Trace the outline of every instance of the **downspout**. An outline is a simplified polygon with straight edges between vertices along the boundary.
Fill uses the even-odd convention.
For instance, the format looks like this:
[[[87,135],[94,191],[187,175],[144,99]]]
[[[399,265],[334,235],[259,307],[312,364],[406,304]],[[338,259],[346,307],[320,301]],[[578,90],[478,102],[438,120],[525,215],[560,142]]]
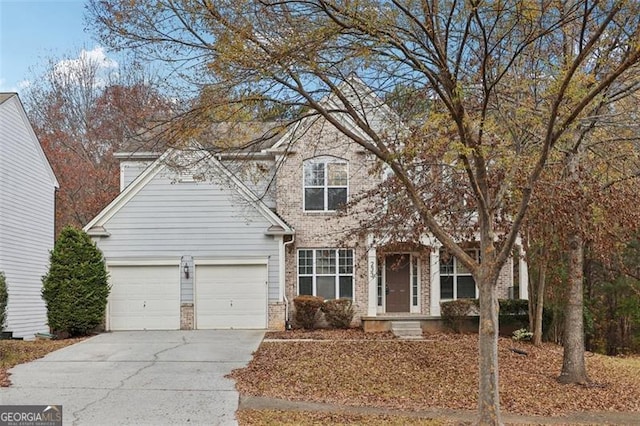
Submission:
[[[289,311],[289,302],[286,295],[286,284],[284,281],[283,284],[285,287],[283,290],[283,299],[285,303],[285,330],[289,330],[291,326],[290,324]],[[291,234],[291,240],[284,243],[284,236],[283,239],[283,243],[284,256],[285,260],[286,258],[286,246],[295,242],[295,234]],[[286,280],[286,271],[285,273],[285,282]],[[287,264],[286,263],[286,259],[283,263]]]

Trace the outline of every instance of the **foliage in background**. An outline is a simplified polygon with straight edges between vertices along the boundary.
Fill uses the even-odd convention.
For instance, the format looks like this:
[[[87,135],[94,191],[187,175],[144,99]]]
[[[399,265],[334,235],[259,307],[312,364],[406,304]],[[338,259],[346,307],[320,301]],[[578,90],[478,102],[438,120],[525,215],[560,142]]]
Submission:
[[[459,333],[469,328],[464,326],[470,324],[469,320],[478,316],[479,299],[458,299],[454,300],[441,302],[441,316],[446,325],[454,332]],[[499,323],[501,328],[509,326],[509,328],[518,327],[526,329],[528,322],[528,307],[529,301],[524,299],[499,299]],[[552,313],[549,309],[545,309],[543,319],[545,331],[552,322]]]
[[[605,264],[595,261],[590,262],[587,275],[586,298],[588,302],[587,306],[593,325],[587,337],[588,348],[593,351],[614,355],[640,351],[640,273],[640,245],[637,238],[621,249],[619,262],[612,262]]]
[[[114,156],[115,152],[124,151],[131,152],[163,149],[162,124],[166,122],[171,111],[170,104],[160,94],[156,83],[143,68],[136,64],[118,64],[95,54],[103,52],[89,52],[82,50],[78,59],[60,58],[50,58],[43,74],[33,78],[23,100],[34,129],[60,184],[60,188],[56,195],[56,235],[66,225],[81,227],[85,225],[119,193],[119,162]]]
[[[497,279],[511,253],[538,182],[549,162],[560,162],[556,155],[572,154],[583,130],[602,122],[615,129],[617,114],[601,115],[598,106],[636,88],[635,72],[640,58],[640,5],[635,2],[533,2],[526,0],[503,2],[428,0],[419,2],[345,1],[316,0],[271,2],[253,0],[204,2],[179,1],[135,2],[124,0],[90,0],[87,8],[101,39],[110,47],[135,50],[135,54],[176,67],[176,72],[197,78],[208,97],[184,117],[196,121],[219,108],[255,108],[255,101],[303,108],[307,117],[322,117],[376,159],[393,175],[389,180],[389,209],[377,209],[361,227],[367,232],[386,233],[400,241],[410,241],[428,232],[474,276],[480,297],[479,360],[479,423],[500,424],[497,344],[498,340]],[[407,111],[412,123],[402,123],[380,100],[400,85],[411,87],[434,106],[423,114]],[[459,243],[471,236],[480,240],[481,263],[468,254]],[[573,336],[582,337],[582,293],[573,291],[568,294],[581,299],[568,305],[580,310]],[[568,375],[578,383],[584,382],[583,363],[575,363],[577,374]],[[390,124],[365,117],[372,110],[382,111]],[[587,205],[588,191],[576,191],[575,205]],[[579,175],[565,172],[575,189],[581,190]],[[582,250],[581,233],[574,233],[576,249]],[[380,220],[388,212],[397,213],[395,221]],[[579,341],[570,347],[583,351]]]
[[[109,289],[106,269],[102,254],[86,233],[72,227],[64,227],[50,255],[50,267],[48,272],[43,278],[43,285],[42,296],[46,303],[48,323],[51,331],[57,334],[67,334],[71,336],[79,336],[86,335],[92,332],[103,323]]]
[[[3,331],[4,329],[6,318],[6,310],[8,302],[8,291],[6,281],[6,277],[2,271],[0,271],[0,331]]]

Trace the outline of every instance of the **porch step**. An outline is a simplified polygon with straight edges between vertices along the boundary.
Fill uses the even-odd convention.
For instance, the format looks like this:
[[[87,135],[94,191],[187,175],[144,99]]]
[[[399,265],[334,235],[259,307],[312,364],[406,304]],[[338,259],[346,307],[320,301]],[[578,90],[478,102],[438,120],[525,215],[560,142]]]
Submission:
[[[418,340],[423,338],[421,324],[419,321],[391,321],[391,330],[393,334],[397,337],[401,339]]]

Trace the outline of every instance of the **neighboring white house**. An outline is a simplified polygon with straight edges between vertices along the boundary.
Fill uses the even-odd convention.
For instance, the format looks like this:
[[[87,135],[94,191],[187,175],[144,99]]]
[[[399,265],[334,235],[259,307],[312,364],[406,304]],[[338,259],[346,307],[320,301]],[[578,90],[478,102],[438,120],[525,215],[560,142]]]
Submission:
[[[14,93],[0,93],[0,271],[5,272],[9,296],[5,329],[13,332],[14,337],[33,338],[35,333],[48,331],[46,312],[46,306],[41,296],[42,276],[47,273],[49,262],[49,251],[53,248],[54,240],[55,203],[54,198],[58,183],[55,176],[30,123],[18,95]]]

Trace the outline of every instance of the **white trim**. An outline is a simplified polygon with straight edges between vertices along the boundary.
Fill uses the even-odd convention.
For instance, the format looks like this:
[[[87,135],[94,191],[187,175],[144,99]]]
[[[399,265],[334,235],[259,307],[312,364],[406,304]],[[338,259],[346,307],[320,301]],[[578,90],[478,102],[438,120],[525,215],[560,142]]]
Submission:
[[[285,272],[286,264],[285,258],[286,254],[284,240],[284,236],[280,236],[278,246],[279,265],[278,290],[278,302],[282,302],[284,299],[285,293],[285,282],[286,276]]]
[[[386,287],[387,287],[386,280],[386,272],[387,268],[386,262],[388,256],[399,255],[408,255],[409,257],[409,311],[405,313],[420,313],[421,305],[421,296],[422,292],[421,287],[421,275],[420,271],[421,261],[417,252],[392,252],[386,253],[382,264],[382,272],[383,276],[382,283],[382,288],[384,289],[385,293],[384,297],[382,298],[383,302],[382,310],[378,313],[386,313]],[[413,262],[414,258],[417,262],[418,276],[417,298],[418,302],[417,306],[413,306]]]
[[[528,265],[526,261],[524,249],[523,249],[522,245],[519,245],[519,257],[518,261],[519,275],[519,299],[529,299],[528,288],[529,281],[528,272]]]
[[[418,253],[410,253],[410,309],[411,313],[421,313],[421,297],[422,293],[421,286],[421,260]],[[417,294],[414,294],[414,284],[413,277],[415,272],[417,283]],[[413,301],[414,297],[417,298],[417,305],[414,306]],[[414,259],[415,261],[415,267],[416,271],[414,271]]]
[[[330,188],[346,188],[346,195],[345,206],[348,202],[350,193],[349,188],[349,160],[340,157],[329,155],[321,155],[302,160],[302,204],[304,213],[329,213],[336,212],[338,209],[329,209],[329,196],[328,196]],[[328,181],[329,177],[328,168],[328,164],[342,164],[346,165],[347,183],[343,186],[329,186]],[[306,167],[313,164],[324,164],[324,181],[322,186],[314,185],[306,186]],[[307,210],[306,205],[306,188],[323,189],[323,209],[317,210]]]
[[[121,260],[106,260],[106,267],[131,266],[181,266],[181,261],[179,257],[175,259],[143,259]]]
[[[440,261],[439,258],[440,246],[434,246],[431,251],[430,256],[430,316],[440,316],[440,282],[439,265]]]
[[[226,258],[206,259],[202,259],[194,258],[194,266],[204,266],[209,265],[213,266],[222,265],[220,266],[229,265],[229,266],[236,265],[268,265],[269,259],[260,257],[262,258]]]
[[[312,279],[312,295],[318,296],[317,285],[317,281],[318,277],[332,277],[334,280],[335,300],[340,298],[340,277],[351,277],[351,289],[352,295],[351,299],[354,304],[357,302],[356,285],[356,249],[351,247],[345,248],[317,248],[301,247],[296,249],[296,296],[300,294],[300,277],[307,277]],[[332,274],[321,274],[316,271],[317,263],[317,251],[332,251],[335,255],[335,272]],[[300,274],[300,251],[312,251],[312,274]],[[351,273],[340,273],[340,251],[351,251]]]
[[[103,226],[110,219],[161,171],[166,168],[166,162],[167,158],[179,155],[181,151],[169,149],[145,170],[120,193],[117,197],[82,229],[87,232],[94,226]],[[295,231],[285,222],[280,218],[219,161],[211,156],[207,158],[212,167],[219,169],[234,185],[232,185],[241,195],[261,213],[263,217],[273,225],[277,225],[283,228],[283,232],[291,234]],[[198,153],[205,155],[203,151]]]
[[[372,316],[376,316],[378,308],[377,301],[378,296],[377,292],[378,268],[377,263],[376,248],[373,243],[373,237],[370,233],[367,238],[367,242],[369,249],[367,250],[368,286],[368,292],[367,315]]]
[[[167,150],[162,156],[146,169],[133,181],[110,203],[94,218],[88,224],[84,226],[83,230],[87,232],[93,227],[97,225],[102,226],[136,195],[140,190],[146,186],[152,178],[156,176],[165,166],[162,161],[175,151]]]
[[[0,103],[0,108],[12,102],[16,108],[23,122],[24,127],[30,135],[30,140],[33,144],[34,147],[44,166],[54,188],[59,189],[59,183],[48,160],[39,140],[30,122],[23,105],[22,102],[17,93],[7,93],[13,95],[4,100],[4,102]]]

